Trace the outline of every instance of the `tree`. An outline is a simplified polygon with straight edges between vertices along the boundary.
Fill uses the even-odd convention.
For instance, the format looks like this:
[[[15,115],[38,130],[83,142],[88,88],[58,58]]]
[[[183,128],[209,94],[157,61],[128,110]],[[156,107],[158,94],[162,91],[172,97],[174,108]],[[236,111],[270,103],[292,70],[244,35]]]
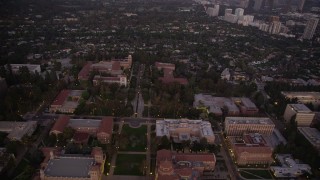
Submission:
[[[88,100],[90,96],[89,92],[88,91],[84,91],[82,94],[82,98],[86,100]]]

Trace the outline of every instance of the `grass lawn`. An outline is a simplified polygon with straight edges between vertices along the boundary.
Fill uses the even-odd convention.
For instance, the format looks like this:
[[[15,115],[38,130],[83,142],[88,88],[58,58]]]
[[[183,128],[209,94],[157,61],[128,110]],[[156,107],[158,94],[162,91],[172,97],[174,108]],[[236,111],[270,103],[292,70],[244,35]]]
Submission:
[[[135,154],[118,154],[117,157],[116,162],[116,166],[114,170],[114,174],[117,175],[135,175],[140,176],[144,175],[142,171],[141,172],[141,167],[143,163],[146,159],[146,157],[145,155]]]
[[[146,136],[147,130],[147,126],[144,125],[138,128],[132,128],[128,126],[130,125],[125,124],[122,129],[122,133],[126,134],[128,139],[128,144],[123,148],[120,147],[120,151],[132,151],[145,152],[146,150],[147,140]],[[120,141],[119,143],[121,143]]]
[[[268,170],[240,170],[240,174],[245,178],[250,179],[259,179],[259,177],[262,177],[264,179],[273,179],[272,176]]]

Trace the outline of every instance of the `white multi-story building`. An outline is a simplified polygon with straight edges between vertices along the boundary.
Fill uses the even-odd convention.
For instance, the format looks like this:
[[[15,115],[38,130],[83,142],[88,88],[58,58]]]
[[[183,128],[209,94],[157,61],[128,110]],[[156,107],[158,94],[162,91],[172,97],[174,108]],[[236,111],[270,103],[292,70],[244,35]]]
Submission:
[[[308,21],[303,34],[302,37],[304,39],[312,39],[318,24],[319,20],[318,18],[310,18]]]
[[[292,155],[288,154],[278,154],[275,156],[278,161],[279,163],[280,161],[281,166],[270,166],[270,170],[272,171],[274,176],[278,178],[285,178],[285,179],[298,177],[306,172],[307,172],[312,175],[311,168],[308,164],[303,164],[299,162],[297,162],[293,159]]]
[[[319,152],[320,148],[320,133],[316,128],[304,127],[298,127],[299,132],[311,143],[309,144],[312,144]]]
[[[285,110],[284,114],[284,118],[286,123],[289,123],[292,117],[296,121],[298,126],[310,126],[314,118],[315,114],[314,112],[313,112],[307,107],[303,104],[288,104]]]
[[[101,83],[105,83],[110,84],[115,83],[120,85],[121,86],[125,86],[126,88],[127,84],[127,77],[124,75],[119,75],[116,77],[108,76],[110,77],[104,77],[99,75],[95,75],[97,76],[94,76],[93,80],[93,84],[96,85],[100,84]]]
[[[228,14],[232,14],[232,12],[233,10],[228,8],[226,9],[225,10],[225,15]]]
[[[35,130],[37,126],[37,122],[36,121],[20,122],[2,121],[0,121],[0,132],[4,132],[9,134],[8,135],[7,138],[11,140],[16,140],[20,141],[21,140],[23,136],[27,135],[30,136]]]
[[[262,134],[271,135],[275,127],[275,125],[269,118],[255,117],[226,117],[225,120],[225,132],[227,136],[240,136],[244,133],[258,133]]]
[[[156,123],[156,136],[160,137],[165,136],[173,138],[174,143],[175,142],[179,142],[184,141],[191,140],[191,142],[196,141],[200,141],[201,138],[206,138],[209,144],[213,144],[215,140],[215,137],[213,132],[211,126],[210,122],[199,120],[177,119],[165,119],[163,120],[157,120]]]
[[[273,21],[269,26],[269,33],[274,34],[279,34],[281,29],[281,22],[277,21]]]
[[[10,64],[11,68],[13,73],[16,74],[19,72],[20,68],[24,67],[28,67],[26,68],[28,69],[30,73],[41,73],[41,70],[40,65],[34,64]]]
[[[238,19],[238,17],[236,15],[232,14],[227,14],[224,16],[224,20],[230,23],[236,23]]]
[[[266,32],[268,32],[269,28],[269,25],[265,23],[261,23],[259,26],[259,30]]]
[[[219,12],[219,7],[221,6],[217,5],[213,6],[215,7],[211,7],[207,8],[207,14],[212,17],[214,17],[218,16]]]
[[[244,15],[244,9],[240,8],[236,8],[235,10],[235,14],[238,18],[239,17]]]
[[[311,103],[316,106],[319,106],[320,104],[320,92],[283,92],[285,91],[281,92],[286,98],[291,99],[297,98],[298,102],[301,103],[305,104],[307,103]]]

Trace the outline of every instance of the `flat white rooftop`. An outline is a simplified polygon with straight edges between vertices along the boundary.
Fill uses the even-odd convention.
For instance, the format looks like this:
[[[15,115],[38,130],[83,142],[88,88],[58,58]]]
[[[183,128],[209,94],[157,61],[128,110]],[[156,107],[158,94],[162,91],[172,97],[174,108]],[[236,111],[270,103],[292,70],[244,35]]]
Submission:
[[[225,120],[226,123],[231,124],[267,124],[271,125],[274,124],[270,118],[262,117],[226,117]]]
[[[99,128],[100,124],[101,124],[101,120],[95,119],[70,119],[69,124],[67,124],[71,127],[76,128],[74,129],[79,128],[86,127],[95,128]]]
[[[299,98],[297,99],[304,98],[319,99],[320,99],[320,92],[290,92],[282,91],[281,93],[285,96],[289,98]]]
[[[305,137],[312,145],[316,147],[320,147],[320,133],[316,128],[304,127],[298,127],[299,132],[303,134]]]
[[[57,158],[49,160],[48,164],[44,172],[46,176],[57,177],[75,177],[73,178],[80,177],[82,178],[89,177],[89,172],[90,168],[95,162],[94,158],[90,157],[67,157],[61,156]]]
[[[305,113],[311,113],[312,112],[308,107],[303,104],[289,104],[289,106],[291,106],[296,112]]]

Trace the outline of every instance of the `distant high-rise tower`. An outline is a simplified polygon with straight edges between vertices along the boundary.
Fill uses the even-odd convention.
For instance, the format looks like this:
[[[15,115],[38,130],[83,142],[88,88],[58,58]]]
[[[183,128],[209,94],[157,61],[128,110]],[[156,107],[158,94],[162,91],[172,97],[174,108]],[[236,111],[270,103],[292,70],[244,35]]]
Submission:
[[[217,5],[213,6],[215,7],[211,7],[207,8],[207,11],[206,11],[208,15],[214,17],[219,15],[219,7],[221,6]]]
[[[304,32],[302,36],[303,39],[312,39],[312,38],[314,34],[319,21],[319,19],[317,18],[313,18],[309,19],[305,28]]]
[[[235,10],[235,14],[237,17],[242,16],[243,16],[244,12],[244,9],[240,8],[236,8]]]
[[[262,5],[263,0],[255,0],[253,9],[256,11],[259,11]]]
[[[249,4],[249,0],[239,0],[238,5],[238,7],[245,8],[247,8]]]
[[[298,8],[301,12],[302,11],[304,6],[305,0],[299,0],[299,4]]]
[[[227,13],[228,14],[232,14],[232,11],[234,10],[230,9],[225,9],[225,17]]]
[[[274,21],[270,24],[269,29],[269,33],[274,34],[279,34],[281,29],[281,22],[277,21]]]
[[[269,20],[270,22],[279,21],[279,16],[269,16]]]

